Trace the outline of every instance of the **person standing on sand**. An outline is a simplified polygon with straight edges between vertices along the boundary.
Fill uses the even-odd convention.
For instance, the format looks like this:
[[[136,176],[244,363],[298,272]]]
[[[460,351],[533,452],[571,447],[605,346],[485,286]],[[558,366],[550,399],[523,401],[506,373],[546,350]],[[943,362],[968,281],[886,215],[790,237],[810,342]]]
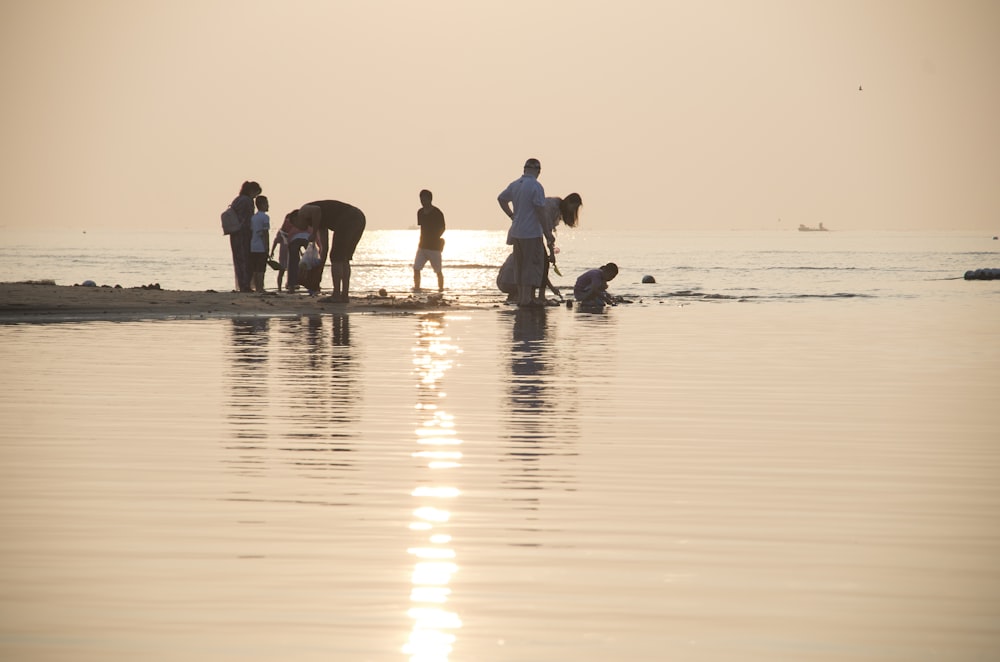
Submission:
[[[326,260],[328,246],[333,286],[332,300],[339,302],[348,302],[351,271],[351,260],[366,227],[366,218],[361,210],[349,204],[335,200],[320,200],[303,205],[298,211],[299,221],[312,230],[318,238],[323,264]],[[333,231],[333,238],[328,237],[329,231]]]
[[[251,217],[251,268],[253,289],[259,293],[264,292],[264,277],[267,267],[267,255],[270,225],[268,212],[269,208],[268,198],[260,194],[255,201],[258,212]]]
[[[537,179],[540,172],[540,161],[531,157],[525,162],[522,176],[508,185],[498,196],[499,206],[511,220],[507,243],[513,245],[513,249],[518,289],[518,305],[524,307],[546,305],[536,298],[536,291],[543,295],[546,256],[544,238],[548,245],[550,256],[554,254],[554,234],[542,221],[545,204],[544,189]]]
[[[442,236],[446,228],[444,216],[440,209],[432,204],[433,194],[427,189],[420,191],[419,196],[422,206],[417,212],[417,224],[420,228],[420,237],[413,267],[414,271],[414,292],[421,292],[421,272],[426,263],[430,262],[433,270],[437,276],[438,291],[443,293],[443,286],[442,253],[445,241]]]
[[[241,223],[240,229],[229,235],[231,246],[236,288],[241,292],[251,292],[251,270],[250,261],[252,229],[251,224],[251,219],[254,213],[254,199],[262,193],[262,187],[255,181],[246,181],[242,184],[239,194],[233,201],[231,206]]]
[[[276,282],[277,291],[281,292],[284,277],[288,264],[290,233],[296,231],[290,220],[291,214],[287,214],[281,227],[276,233],[275,237],[271,245],[270,252],[271,259],[273,259],[274,249],[278,248],[279,254],[278,261],[278,272]]]

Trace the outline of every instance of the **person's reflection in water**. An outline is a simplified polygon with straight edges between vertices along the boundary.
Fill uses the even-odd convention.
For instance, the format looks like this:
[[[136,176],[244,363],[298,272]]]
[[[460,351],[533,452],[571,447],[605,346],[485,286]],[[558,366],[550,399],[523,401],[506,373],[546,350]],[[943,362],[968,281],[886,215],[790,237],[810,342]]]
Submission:
[[[427,468],[412,493],[415,500],[410,528],[416,535],[416,543],[406,551],[415,558],[412,575],[409,616],[413,622],[403,653],[420,662],[446,662],[453,648],[457,631],[462,625],[459,615],[446,607],[451,595],[451,577],[459,570],[452,545],[451,513],[460,492],[453,484],[456,470],[461,466],[461,440],[457,438],[454,419],[441,407],[446,394],[441,390],[443,374],[452,366],[451,356],[457,349],[444,334],[446,317],[439,312],[421,317],[413,359],[418,387],[417,403],[418,423],[414,457],[426,462]]]
[[[350,467],[349,454],[355,450],[352,441],[359,435],[354,426],[359,418],[356,349],[351,343],[349,314],[313,316],[279,321],[282,359],[280,369],[281,396],[277,401],[280,430],[275,436],[280,440],[279,450],[297,467],[310,477],[330,478]]]
[[[518,461],[519,469],[509,480],[512,488],[529,491],[518,499],[531,509],[537,508],[541,489],[561,487],[569,490],[565,462],[550,462],[543,466],[541,462],[550,456],[570,457],[577,454],[571,445],[579,436],[575,418],[575,400],[569,375],[564,374],[566,363],[560,359],[562,352],[570,352],[570,348],[559,348],[550,336],[547,315],[562,312],[543,309],[519,309],[513,313],[513,340],[510,357],[511,377],[509,388],[508,437],[507,454]],[[556,391],[556,385],[562,385],[562,390]]]
[[[231,357],[230,368],[227,374],[229,385],[229,406],[227,410],[227,418],[234,429],[235,440],[225,447],[234,452],[235,459],[229,461],[239,474],[256,475],[261,472],[263,445],[267,437],[268,365],[269,324],[268,318],[233,318],[231,322],[231,330],[229,353]]]
[[[331,317],[332,332],[330,360],[331,372],[331,397],[343,403],[350,403],[357,399],[358,395],[357,377],[355,373],[350,338],[350,318],[348,314],[338,314]],[[340,424],[348,425],[358,418],[356,410],[350,407],[335,407],[331,413],[331,421]],[[332,431],[336,436],[345,437],[353,436],[353,432],[346,430]]]

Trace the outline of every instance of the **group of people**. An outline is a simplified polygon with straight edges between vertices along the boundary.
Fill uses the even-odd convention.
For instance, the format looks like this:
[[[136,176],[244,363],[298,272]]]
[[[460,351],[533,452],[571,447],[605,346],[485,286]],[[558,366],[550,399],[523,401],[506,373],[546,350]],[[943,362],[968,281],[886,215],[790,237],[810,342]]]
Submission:
[[[242,292],[264,292],[264,275],[269,263],[278,269],[277,287],[294,293],[301,284],[312,294],[319,291],[326,260],[330,259],[334,301],[348,301],[353,254],[364,232],[366,221],[364,213],[352,205],[335,200],[321,200],[308,203],[288,213],[269,248],[269,203],[257,181],[245,181],[231,207],[240,220],[240,227],[229,234],[237,289]],[[511,222],[506,242],[513,250],[501,268],[497,278],[498,289],[508,294],[508,301],[522,307],[542,307],[554,302],[546,299],[546,288],[563,298],[549,278],[550,268],[556,269],[555,229],[560,222],[576,227],[582,199],[578,192],[562,197],[546,197],[538,178],[541,168],[540,160],[532,158],[525,162],[522,176],[508,185],[498,196],[498,203]],[[439,293],[444,289],[442,258],[446,225],[443,213],[433,203],[433,194],[426,189],[419,192],[421,206],[416,213],[420,236],[413,266],[414,291],[421,292],[421,272],[429,262],[435,274]],[[582,302],[614,303],[607,291],[607,283],[617,275],[618,269],[613,262],[579,275],[574,287],[574,298]],[[273,261],[274,249],[279,250],[279,260]],[[286,269],[288,278],[282,287]]]
[[[541,169],[540,160],[530,157],[524,164],[522,176],[508,185],[498,196],[499,206],[511,221],[506,244],[512,245],[512,252],[501,268],[497,280],[498,289],[508,294],[508,301],[522,307],[543,307],[555,302],[547,299],[545,293],[547,288],[562,299],[560,291],[552,283],[548,272],[555,267],[558,250],[555,244],[555,230],[560,221],[570,227],[577,225],[582,198],[578,193],[572,193],[563,198],[545,196],[544,189],[538,179]],[[574,285],[574,298],[583,303],[594,304],[614,303],[614,299],[607,293],[608,282],[618,274],[618,267],[612,262],[597,268],[588,270],[579,276]]]
[[[264,274],[275,249],[279,250],[277,286],[281,291],[286,268],[288,277],[283,290],[294,293],[302,284],[312,293],[318,293],[326,259],[330,259],[334,301],[348,301],[352,258],[365,229],[366,219],[362,211],[352,205],[334,200],[321,200],[308,203],[288,213],[269,248],[270,219],[268,214],[269,203],[257,181],[245,181],[231,206],[240,221],[240,226],[229,234],[237,290],[241,292],[264,292]],[[303,252],[310,244],[315,244],[315,257],[302,269]]]

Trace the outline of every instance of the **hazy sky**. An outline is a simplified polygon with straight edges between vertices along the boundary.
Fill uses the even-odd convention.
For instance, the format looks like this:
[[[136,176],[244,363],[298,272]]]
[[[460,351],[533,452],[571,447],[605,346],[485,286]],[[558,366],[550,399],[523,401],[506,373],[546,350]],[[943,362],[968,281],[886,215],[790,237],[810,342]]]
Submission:
[[[509,225],[495,198],[531,155],[542,160],[541,180],[549,195],[582,194],[582,224],[591,228],[774,229],[821,222],[835,229],[970,229],[1000,232],[1000,1],[838,0],[547,1],[411,0],[0,0],[0,78],[3,102],[2,225],[73,229],[174,227],[218,233],[219,215],[246,178],[260,181],[277,217],[314,198],[337,198],[363,208],[373,229],[412,226],[420,188],[431,188],[451,227],[504,229]]]

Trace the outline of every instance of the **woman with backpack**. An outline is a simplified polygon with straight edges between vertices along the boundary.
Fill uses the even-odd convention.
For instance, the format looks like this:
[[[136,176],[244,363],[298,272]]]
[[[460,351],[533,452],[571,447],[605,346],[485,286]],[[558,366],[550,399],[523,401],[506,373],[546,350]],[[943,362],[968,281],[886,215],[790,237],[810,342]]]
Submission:
[[[242,185],[238,196],[232,201],[231,208],[236,214],[240,221],[239,228],[229,234],[233,261],[236,288],[241,292],[250,292],[252,275],[251,268],[251,240],[252,236],[251,219],[255,210],[254,199],[262,193],[262,187],[255,181],[245,181]]]

